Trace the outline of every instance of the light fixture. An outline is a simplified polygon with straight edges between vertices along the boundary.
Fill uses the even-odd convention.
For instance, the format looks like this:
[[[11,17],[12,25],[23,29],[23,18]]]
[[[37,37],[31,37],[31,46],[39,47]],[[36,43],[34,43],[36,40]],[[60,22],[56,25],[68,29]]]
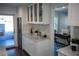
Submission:
[[[63,6],[62,9],[63,7],[63,9],[67,7]]]

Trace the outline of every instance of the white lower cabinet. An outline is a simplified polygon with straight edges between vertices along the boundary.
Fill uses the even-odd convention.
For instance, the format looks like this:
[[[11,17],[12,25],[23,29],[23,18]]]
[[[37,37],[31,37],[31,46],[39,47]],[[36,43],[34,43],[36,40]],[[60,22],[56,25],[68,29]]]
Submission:
[[[50,48],[51,50],[50,45],[50,40],[49,39],[45,39],[40,41],[35,41],[29,38],[23,38],[23,49],[27,52],[32,56],[50,56],[51,54]]]

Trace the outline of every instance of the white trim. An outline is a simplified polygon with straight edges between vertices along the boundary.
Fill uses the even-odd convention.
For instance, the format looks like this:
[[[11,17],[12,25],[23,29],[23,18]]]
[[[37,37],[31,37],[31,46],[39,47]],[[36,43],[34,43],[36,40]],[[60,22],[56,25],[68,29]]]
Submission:
[[[33,17],[33,23],[35,20],[35,15],[34,8],[34,4],[32,5],[33,9],[32,11]]]

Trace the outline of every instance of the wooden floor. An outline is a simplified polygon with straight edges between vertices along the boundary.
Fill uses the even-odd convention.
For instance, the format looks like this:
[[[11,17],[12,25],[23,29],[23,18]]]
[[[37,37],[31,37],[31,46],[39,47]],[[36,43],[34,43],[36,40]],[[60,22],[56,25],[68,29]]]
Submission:
[[[30,56],[27,52],[21,49],[17,48],[7,48],[6,51],[7,51],[7,55],[10,56]]]

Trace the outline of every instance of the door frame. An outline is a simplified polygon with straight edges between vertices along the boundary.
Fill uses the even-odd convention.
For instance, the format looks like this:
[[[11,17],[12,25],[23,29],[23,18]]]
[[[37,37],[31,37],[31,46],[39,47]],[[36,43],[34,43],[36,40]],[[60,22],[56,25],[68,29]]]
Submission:
[[[16,31],[15,28],[16,28],[15,25],[16,27],[15,21],[16,23],[15,17],[16,19],[15,14],[0,14],[1,15],[6,15],[10,16],[8,15],[13,16],[13,28],[14,30],[13,31],[15,32]],[[17,45],[16,44],[16,40],[17,38],[15,36],[16,34],[15,33],[12,35],[14,35],[14,45],[12,46],[5,47],[7,48],[12,47],[16,47]]]

